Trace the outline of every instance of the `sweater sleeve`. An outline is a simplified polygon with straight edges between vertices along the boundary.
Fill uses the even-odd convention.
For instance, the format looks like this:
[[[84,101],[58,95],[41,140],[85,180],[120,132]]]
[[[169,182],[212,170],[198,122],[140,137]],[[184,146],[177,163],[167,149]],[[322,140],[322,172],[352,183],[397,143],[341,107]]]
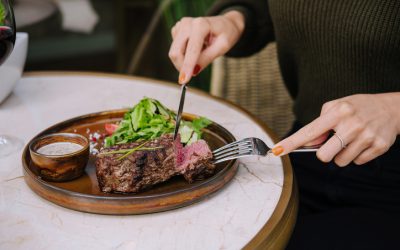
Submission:
[[[230,10],[236,10],[241,12],[245,18],[245,28],[241,37],[234,47],[225,55],[235,57],[240,57],[249,56],[259,51],[267,45],[267,43],[272,41],[275,39],[272,21],[269,13],[268,0],[218,0],[211,8],[208,13],[210,15],[217,15]]]

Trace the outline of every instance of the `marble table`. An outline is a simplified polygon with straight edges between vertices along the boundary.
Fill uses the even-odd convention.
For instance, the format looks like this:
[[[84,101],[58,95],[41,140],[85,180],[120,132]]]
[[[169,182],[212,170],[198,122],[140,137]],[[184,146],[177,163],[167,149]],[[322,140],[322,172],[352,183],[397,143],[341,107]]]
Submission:
[[[0,160],[0,249],[186,249],[277,249],[284,248],[290,236],[295,220],[297,209],[297,194],[290,163],[287,157],[254,157],[241,160],[239,170],[234,178],[226,187],[202,201],[183,208],[154,214],[123,216],[100,215],[73,211],[54,204],[36,195],[24,182],[21,159],[21,150]],[[7,100],[0,105],[0,133],[16,135],[26,143],[39,132],[56,123],[77,116],[94,112],[129,107],[145,96],[158,99],[168,107],[177,108],[180,91],[177,85],[149,79],[107,74],[63,72],[38,72],[25,74]],[[206,116],[230,130],[237,139],[252,136],[261,138],[270,145],[273,145],[273,134],[259,121],[237,106],[194,89],[189,89],[186,97],[185,112]]]

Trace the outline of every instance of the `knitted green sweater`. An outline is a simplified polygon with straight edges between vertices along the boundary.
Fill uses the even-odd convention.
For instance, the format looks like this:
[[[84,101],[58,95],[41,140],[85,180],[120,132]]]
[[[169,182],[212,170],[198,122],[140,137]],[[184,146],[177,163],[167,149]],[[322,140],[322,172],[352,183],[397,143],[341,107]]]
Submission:
[[[216,14],[232,7],[242,12],[246,18],[246,28],[238,44],[229,52],[227,56],[248,56],[262,49],[268,42],[273,40],[277,41],[279,60],[282,74],[286,85],[294,101],[294,112],[298,121],[304,125],[319,116],[322,105],[327,101],[358,93],[379,93],[400,91],[400,0],[221,0],[216,3],[211,10],[211,14]]]

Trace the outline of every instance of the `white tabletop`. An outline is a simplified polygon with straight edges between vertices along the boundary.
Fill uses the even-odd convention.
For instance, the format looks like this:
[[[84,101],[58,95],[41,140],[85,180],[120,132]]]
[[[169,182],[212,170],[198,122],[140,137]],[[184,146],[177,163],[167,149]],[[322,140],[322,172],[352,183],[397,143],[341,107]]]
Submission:
[[[281,196],[284,176],[281,158],[272,157],[258,157],[241,160],[241,165],[237,174],[228,186],[207,199],[193,205],[166,212],[144,215],[116,216],[92,214],[74,211],[56,205],[38,196],[26,185],[22,176],[21,151],[0,160],[0,249],[186,249],[240,249],[250,242],[268,221],[273,213]],[[26,143],[39,132],[54,124],[73,117],[94,112],[129,107],[135,104],[144,96],[156,98],[172,109],[177,109],[180,92],[176,86],[140,78],[117,77],[103,74],[61,74],[30,74],[20,80],[10,97],[0,105],[0,134],[9,134],[16,135]],[[238,139],[251,136],[263,139],[267,144],[273,145],[269,135],[248,114],[233,106],[189,88],[184,111],[205,116],[227,128]]]

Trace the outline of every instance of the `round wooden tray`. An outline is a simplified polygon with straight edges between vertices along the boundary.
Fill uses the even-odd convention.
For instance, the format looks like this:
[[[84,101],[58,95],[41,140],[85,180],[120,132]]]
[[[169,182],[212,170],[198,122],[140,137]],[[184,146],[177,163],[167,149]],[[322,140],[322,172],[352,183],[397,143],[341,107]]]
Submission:
[[[94,156],[91,156],[84,175],[77,179],[72,181],[59,183],[46,181],[40,178],[37,173],[36,168],[31,160],[28,147],[29,142],[23,152],[22,160],[24,172],[25,180],[29,187],[40,196],[54,203],[64,207],[80,211],[92,213],[124,215],[129,214],[139,214],[159,212],[186,206],[201,200],[225,186],[234,176],[238,168],[238,164],[236,160],[226,162],[218,164],[214,175],[207,179],[189,184],[182,177],[178,176],[171,179],[148,190],[135,194],[114,194],[104,193],[100,191],[95,173]],[[100,134],[104,134],[104,124],[118,121],[122,118],[127,109],[117,110],[95,113],[77,117],[57,124],[45,130],[33,138],[31,141],[40,136],[57,132],[69,132],[81,134],[88,137],[90,133],[96,132]],[[212,150],[217,148],[225,144],[235,141],[234,136],[224,128],[216,123],[213,123],[204,130],[203,137],[208,143]],[[184,114],[184,120],[191,120],[197,116],[188,114]]]

